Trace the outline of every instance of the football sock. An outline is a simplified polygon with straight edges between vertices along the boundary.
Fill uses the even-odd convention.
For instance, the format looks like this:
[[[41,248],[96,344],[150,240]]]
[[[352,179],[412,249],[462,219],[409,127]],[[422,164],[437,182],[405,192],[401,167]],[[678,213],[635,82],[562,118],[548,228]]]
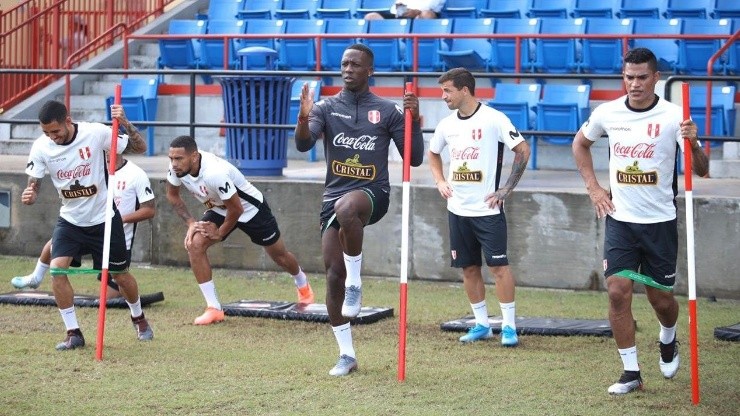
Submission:
[[[212,279],[210,281],[203,283],[199,284],[199,286],[208,306],[216,309],[221,310],[221,305],[216,294],[215,285]]]
[[[343,253],[346,270],[346,274],[345,287],[354,286],[361,287],[361,277],[360,277],[362,261],[362,252],[356,256],[351,256],[345,253]]]
[[[507,303],[499,303],[502,315],[502,328],[506,326],[510,326],[511,328],[516,329],[515,316],[515,302],[511,302]]]
[[[307,278],[305,274],[301,268],[299,266],[299,270],[298,274],[292,276],[294,280],[295,284],[297,288],[301,288],[307,285]]]
[[[340,326],[332,327],[333,332],[339,347],[339,351],[340,355],[347,355],[354,358],[355,356],[355,351],[353,347],[352,335],[351,330],[350,323],[348,322]]]
[[[490,327],[488,316],[486,301],[484,300],[474,304],[472,303],[470,304],[474,315],[476,324],[478,324],[486,327]]]
[[[131,317],[138,317],[142,315],[143,313],[140,298],[137,298],[137,301],[134,303],[130,303],[126,301],[130,309]]]
[[[676,334],[676,325],[669,328],[664,326],[660,323],[660,328],[659,338],[660,342],[664,344],[668,344],[672,342]]]
[[[78,329],[79,327],[76,316],[75,307],[74,306],[64,309],[59,309],[61,315],[65,325],[66,330]]]
[[[624,349],[618,349],[618,351],[622,360],[625,371],[640,371],[638,363],[636,346],[635,346]]]

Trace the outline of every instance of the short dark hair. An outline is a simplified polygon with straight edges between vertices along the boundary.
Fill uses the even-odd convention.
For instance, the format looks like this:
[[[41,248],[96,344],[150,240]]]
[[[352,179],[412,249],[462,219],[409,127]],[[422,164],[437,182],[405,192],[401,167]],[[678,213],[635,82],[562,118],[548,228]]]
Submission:
[[[636,48],[628,51],[625,55],[623,60],[625,65],[628,63],[634,64],[638,64],[647,63],[650,70],[654,72],[658,71],[657,64],[657,59],[653,52],[649,49],[645,48]]]
[[[65,105],[58,101],[50,100],[43,104],[38,114],[39,121],[43,124],[48,124],[55,121],[61,123],[63,123],[69,114],[67,109]]]
[[[438,83],[441,84],[448,81],[452,81],[454,87],[460,90],[464,87],[468,88],[472,96],[475,96],[475,79],[471,73],[467,69],[460,67],[449,70],[444,74],[438,78]]]
[[[369,57],[370,61],[370,65],[373,66],[374,64],[374,54],[372,50],[367,46],[365,44],[359,43],[355,43],[346,48],[348,50],[356,50],[364,53]]]
[[[186,152],[191,153],[198,151],[197,143],[196,143],[195,139],[191,137],[186,135],[175,137],[170,144],[170,148],[184,148]]]

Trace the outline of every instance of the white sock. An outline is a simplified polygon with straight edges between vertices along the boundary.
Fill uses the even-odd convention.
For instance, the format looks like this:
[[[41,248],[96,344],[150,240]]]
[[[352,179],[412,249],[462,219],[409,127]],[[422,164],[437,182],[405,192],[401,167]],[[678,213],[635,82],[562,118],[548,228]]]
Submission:
[[[134,303],[130,303],[126,301],[130,309],[131,317],[140,317],[143,313],[140,298],[137,298],[137,301]]]
[[[210,281],[203,283],[199,284],[199,286],[208,306],[216,309],[221,310],[221,306],[216,293],[215,286],[212,279]]]
[[[638,363],[636,346],[635,346],[624,349],[618,349],[625,371],[640,371]]]
[[[362,252],[356,256],[351,256],[345,253],[343,253],[346,272],[347,273],[345,283],[345,287],[354,286],[361,287],[361,277],[360,277],[362,261]]]
[[[333,332],[339,347],[339,351],[340,355],[346,355],[355,358],[355,351],[353,347],[352,335],[351,330],[350,323],[348,322],[340,326],[332,327]]]
[[[64,309],[59,309],[61,315],[65,325],[66,330],[78,329],[79,327],[76,316],[75,307],[74,306]]]
[[[39,284],[43,281],[44,277],[50,266],[49,264],[44,264],[46,263],[41,262],[41,260],[37,260],[37,263],[34,271],[32,275],[35,282]]]
[[[672,342],[676,334],[676,325],[669,328],[664,326],[660,323],[660,328],[659,338],[660,342],[664,344],[668,344]]]
[[[516,316],[515,311],[515,302],[511,302],[509,303],[499,303],[502,315],[502,328],[506,326],[510,326],[511,328],[516,329],[516,325],[515,320]]]
[[[475,319],[475,323],[486,327],[490,327],[487,309],[486,301],[484,300],[475,304],[471,303],[470,305],[472,309]]]
[[[299,270],[298,274],[292,276],[294,280],[295,284],[297,288],[302,288],[308,284],[306,275],[305,274],[301,268],[299,266]]]

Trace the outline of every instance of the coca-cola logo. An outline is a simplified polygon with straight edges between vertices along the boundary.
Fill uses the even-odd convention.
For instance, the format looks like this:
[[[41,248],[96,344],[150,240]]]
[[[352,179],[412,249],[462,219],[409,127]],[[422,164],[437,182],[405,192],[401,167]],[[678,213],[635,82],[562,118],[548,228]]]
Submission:
[[[351,137],[345,137],[344,133],[340,133],[333,138],[333,144],[338,147],[343,147],[348,149],[359,150],[368,150],[370,151],[375,150],[375,144],[376,138],[375,136],[363,135],[357,138]]]
[[[478,147],[470,146],[463,149],[451,149],[451,159],[456,160],[477,160],[480,154],[480,150]]]
[[[614,154],[617,156],[635,158],[650,159],[654,157],[655,150],[656,144],[640,143],[631,146],[629,145],[623,145],[617,141],[614,146]]]
[[[86,164],[79,165],[72,169],[68,170],[64,170],[60,169],[56,175],[58,179],[67,180],[73,179],[77,179],[91,175],[91,167],[89,163]]]

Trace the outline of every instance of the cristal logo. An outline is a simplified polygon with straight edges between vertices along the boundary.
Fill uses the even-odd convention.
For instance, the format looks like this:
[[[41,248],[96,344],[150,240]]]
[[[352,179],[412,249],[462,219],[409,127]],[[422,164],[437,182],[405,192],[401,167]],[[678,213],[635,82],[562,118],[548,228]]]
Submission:
[[[91,171],[90,163],[86,163],[88,164],[78,165],[74,169],[68,170],[60,170],[57,172],[57,176],[59,179],[63,179],[67,180],[72,179],[76,179],[84,177],[90,175]]]
[[[342,147],[355,150],[375,150],[375,145],[376,137],[372,136],[365,135],[355,138],[349,137],[345,137],[344,133],[340,133],[334,137],[333,142],[334,146]]]
[[[454,160],[476,160],[479,158],[480,148],[471,146],[464,149],[451,149],[451,158]]]
[[[614,154],[622,157],[639,158],[650,159],[654,157],[655,144],[639,143],[633,146],[624,146],[617,142],[614,146]]]

